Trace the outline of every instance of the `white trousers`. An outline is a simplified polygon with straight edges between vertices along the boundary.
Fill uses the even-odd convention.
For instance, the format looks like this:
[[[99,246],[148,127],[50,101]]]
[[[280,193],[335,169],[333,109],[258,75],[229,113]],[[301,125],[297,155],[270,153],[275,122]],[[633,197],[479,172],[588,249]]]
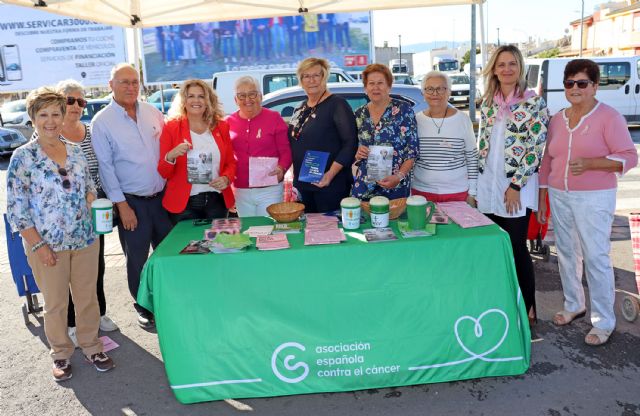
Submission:
[[[584,289],[582,285],[583,263],[586,270],[586,275],[590,296],[591,312],[590,316],[592,325],[597,328],[613,332],[616,322],[614,310],[615,292],[614,274],[610,254],[611,245],[610,238],[616,203],[616,189],[592,191],[565,191],[549,188],[550,203],[558,256],[559,269],[564,293],[564,310],[571,312],[581,311],[586,309]]]
[[[236,207],[239,217],[264,216],[268,216],[266,209],[269,205],[283,201],[284,195],[284,188],[282,182],[277,185],[257,188],[235,188],[235,193]]]

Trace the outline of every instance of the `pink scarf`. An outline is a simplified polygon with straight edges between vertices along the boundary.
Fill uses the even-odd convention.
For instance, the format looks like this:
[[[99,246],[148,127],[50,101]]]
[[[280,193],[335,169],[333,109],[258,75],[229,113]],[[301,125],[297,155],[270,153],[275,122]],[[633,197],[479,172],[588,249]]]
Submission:
[[[497,119],[501,120],[511,114],[510,106],[511,107],[520,103],[527,100],[536,94],[531,90],[527,90],[520,96],[515,96],[516,89],[514,89],[505,100],[502,93],[499,91],[495,94],[493,99],[494,103],[498,105]]]

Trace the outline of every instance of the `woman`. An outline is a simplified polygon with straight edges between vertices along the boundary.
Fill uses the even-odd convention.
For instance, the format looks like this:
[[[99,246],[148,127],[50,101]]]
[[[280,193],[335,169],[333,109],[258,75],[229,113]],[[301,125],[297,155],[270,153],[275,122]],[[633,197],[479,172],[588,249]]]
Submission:
[[[363,72],[363,81],[365,90],[370,102],[357,109],[355,113],[359,144],[355,158],[358,167],[351,195],[364,200],[368,200],[375,196],[384,196],[390,199],[408,197],[410,190],[410,175],[418,154],[418,145],[415,114],[408,103],[389,97],[394,77],[388,67],[380,64],[372,64],[367,66]],[[377,149],[377,153],[374,157],[369,151]]]
[[[323,58],[307,58],[300,63],[297,69],[298,79],[307,96],[306,100],[295,110],[289,124],[289,139],[291,146],[294,170],[294,185],[300,193],[306,211],[311,213],[333,211],[339,208],[341,199],[349,195],[353,178],[349,168],[353,162],[357,147],[357,133],[354,115],[348,103],[340,97],[333,95],[327,88],[327,80],[329,72],[329,63]],[[328,153],[328,158],[321,179],[313,183],[299,181],[301,167],[307,151],[318,151]]]
[[[30,142],[15,151],[10,161],[7,176],[7,215],[13,231],[19,231],[23,239],[28,262],[33,271],[36,282],[44,297],[45,331],[53,360],[53,376],[55,381],[64,381],[72,377],[70,358],[74,351],[74,345],[67,332],[68,297],[70,288],[76,308],[77,340],[82,352],[98,371],[107,371],[114,367],[113,361],[104,353],[102,343],[98,338],[100,319],[96,288],[99,246],[92,229],[89,206],[97,196],[86,159],[80,147],[65,143],[60,135],[66,110],[66,98],[52,88],[44,87],[32,91],[26,99],[27,110],[35,128],[35,133]]]
[[[230,185],[235,177],[236,164],[230,139],[228,124],[222,119],[223,113],[215,93],[208,84],[200,80],[187,80],[183,84],[170,110],[170,118],[165,125],[160,138],[160,159],[158,165],[158,173],[168,181],[162,203],[169,213],[173,223],[188,219],[210,219],[227,217],[228,209],[234,206],[235,201]],[[200,155],[206,154],[204,163]],[[201,175],[203,168],[206,173]]]
[[[614,276],[610,255],[610,234],[615,211],[617,178],[637,165],[638,156],[630,136],[625,119],[614,109],[596,99],[600,73],[598,65],[589,59],[576,59],[567,64],[564,71],[565,96],[571,105],[558,113],[550,120],[549,137],[540,171],[540,185],[539,200],[543,201],[549,195],[552,210],[558,260],[564,295],[564,309],[554,316],[553,323],[559,326],[567,325],[575,319],[585,315],[586,309],[584,290],[582,286],[583,260],[585,267],[590,299],[592,328],[585,338],[586,344],[596,346],[606,343],[615,327],[614,300]],[[542,203],[537,215],[540,223],[547,223],[547,207]]]
[[[478,155],[473,128],[468,116],[448,104],[451,91],[451,79],[446,75],[437,71],[431,71],[425,75],[421,83],[424,98],[429,105],[428,109],[416,115],[418,134],[420,146],[419,158],[413,171],[412,195],[421,195],[434,202],[465,201],[474,207],[477,186],[478,164]]]
[[[284,175],[291,165],[291,151],[287,136],[287,125],[277,112],[261,107],[262,98],[258,82],[254,77],[244,76],[235,81],[235,101],[240,109],[227,118],[237,166],[236,178],[234,182],[236,205],[239,217],[268,215],[266,209],[271,204],[283,201],[283,183]],[[252,185],[250,178],[251,164],[263,160],[258,158],[269,158],[275,166],[268,174],[277,184],[268,186],[260,185]],[[270,178],[256,178],[264,181]]]
[[[73,80],[67,80],[57,83],[56,89],[66,97],[66,110],[61,135],[66,143],[79,146],[87,161],[92,179],[96,187],[98,198],[106,198],[106,195],[102,189],[98,172],[98,163],[91,142],[91,136],[89,126],[80,121],[87,103],[84,97],[84,89],[79,83]],[[105,261],[104,256],[104,235],[100,234],[99,239],[98,272],[97,279],[97,293],[100,315],[100,330],[107,332],[117,330],[118,326],[106,314],[106,302],[104,288]],[[69,336],[73,342],[77,346],[75,315],[75,310],[71,294],[69,292],[69,303],[67,323]]]
[[[479,152],[479,173],[477,195],[477,207],[509,234],[514,255],[514,259],[520,287],[531,324],[536,323],[535,290],[535,279],[533,265],[526,243],[530,213],[537,210],[538,183],[537,173],[546,137],[548,115],[545,101],[526,88],[523,56],[514,45],[503,45],[497,49],[491,57],[484,71],[486,89],[481,106],[481,116],[478,146]]]

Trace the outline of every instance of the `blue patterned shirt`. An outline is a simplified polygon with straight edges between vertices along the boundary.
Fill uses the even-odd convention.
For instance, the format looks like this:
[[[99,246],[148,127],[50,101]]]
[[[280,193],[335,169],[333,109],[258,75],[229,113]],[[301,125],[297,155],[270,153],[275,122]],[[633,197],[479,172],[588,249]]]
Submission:
[[[51,249],[57,251],[82,249],[93,243],[95,237],[92,227],[90,212],[86,202],[86,193],[96,194],[96,189],[90,174],[88,164],[81,148],[70,144],[66,144],[67,156],[65,167],[71,187],[67,190],[63,186],[63,178],[58,171],[58,165],[46,155],[38,141],[32,138],[30,142],[16,150],[11,158],[7,174],[7,216],[13,232],[20,231],[34,227]]]
[[[355,113],[358,135],[359,146],[383,145],[392,146],[393,150],[392,174],[396,174],[404,162],[410,159],[418,160],[419,148],[419,143],[417,135],[417,126],[414,111],[408,103],[392,98],[384,113],[377,124],[373,123],[366,104],[357,109]],[[373,182],[367,181],[367,160],[363,159],[358,167],[354,184],[352,190],[352,196],[365,200],[368,200],[374,196],[384,196],[390,199],[402,198],[409,196],[410,188],[410,175],[395,188],[386,189]]]

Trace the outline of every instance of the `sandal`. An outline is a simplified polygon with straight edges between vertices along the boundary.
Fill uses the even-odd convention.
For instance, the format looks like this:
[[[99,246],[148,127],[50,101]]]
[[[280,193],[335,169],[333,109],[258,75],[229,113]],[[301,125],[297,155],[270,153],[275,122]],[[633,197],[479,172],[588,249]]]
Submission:
[[[584,317],[587,311],[585,310],[578,312],[571,312],[564,310],[556,313],[552,321],[556,326],[564,326],[569,324],[576,319]]]
[[[593,327],[589,332],[585,338],[585,344],[592,346],[600,346],[608,342],[609,338],[613,331],[607,331],[599,328]]]

